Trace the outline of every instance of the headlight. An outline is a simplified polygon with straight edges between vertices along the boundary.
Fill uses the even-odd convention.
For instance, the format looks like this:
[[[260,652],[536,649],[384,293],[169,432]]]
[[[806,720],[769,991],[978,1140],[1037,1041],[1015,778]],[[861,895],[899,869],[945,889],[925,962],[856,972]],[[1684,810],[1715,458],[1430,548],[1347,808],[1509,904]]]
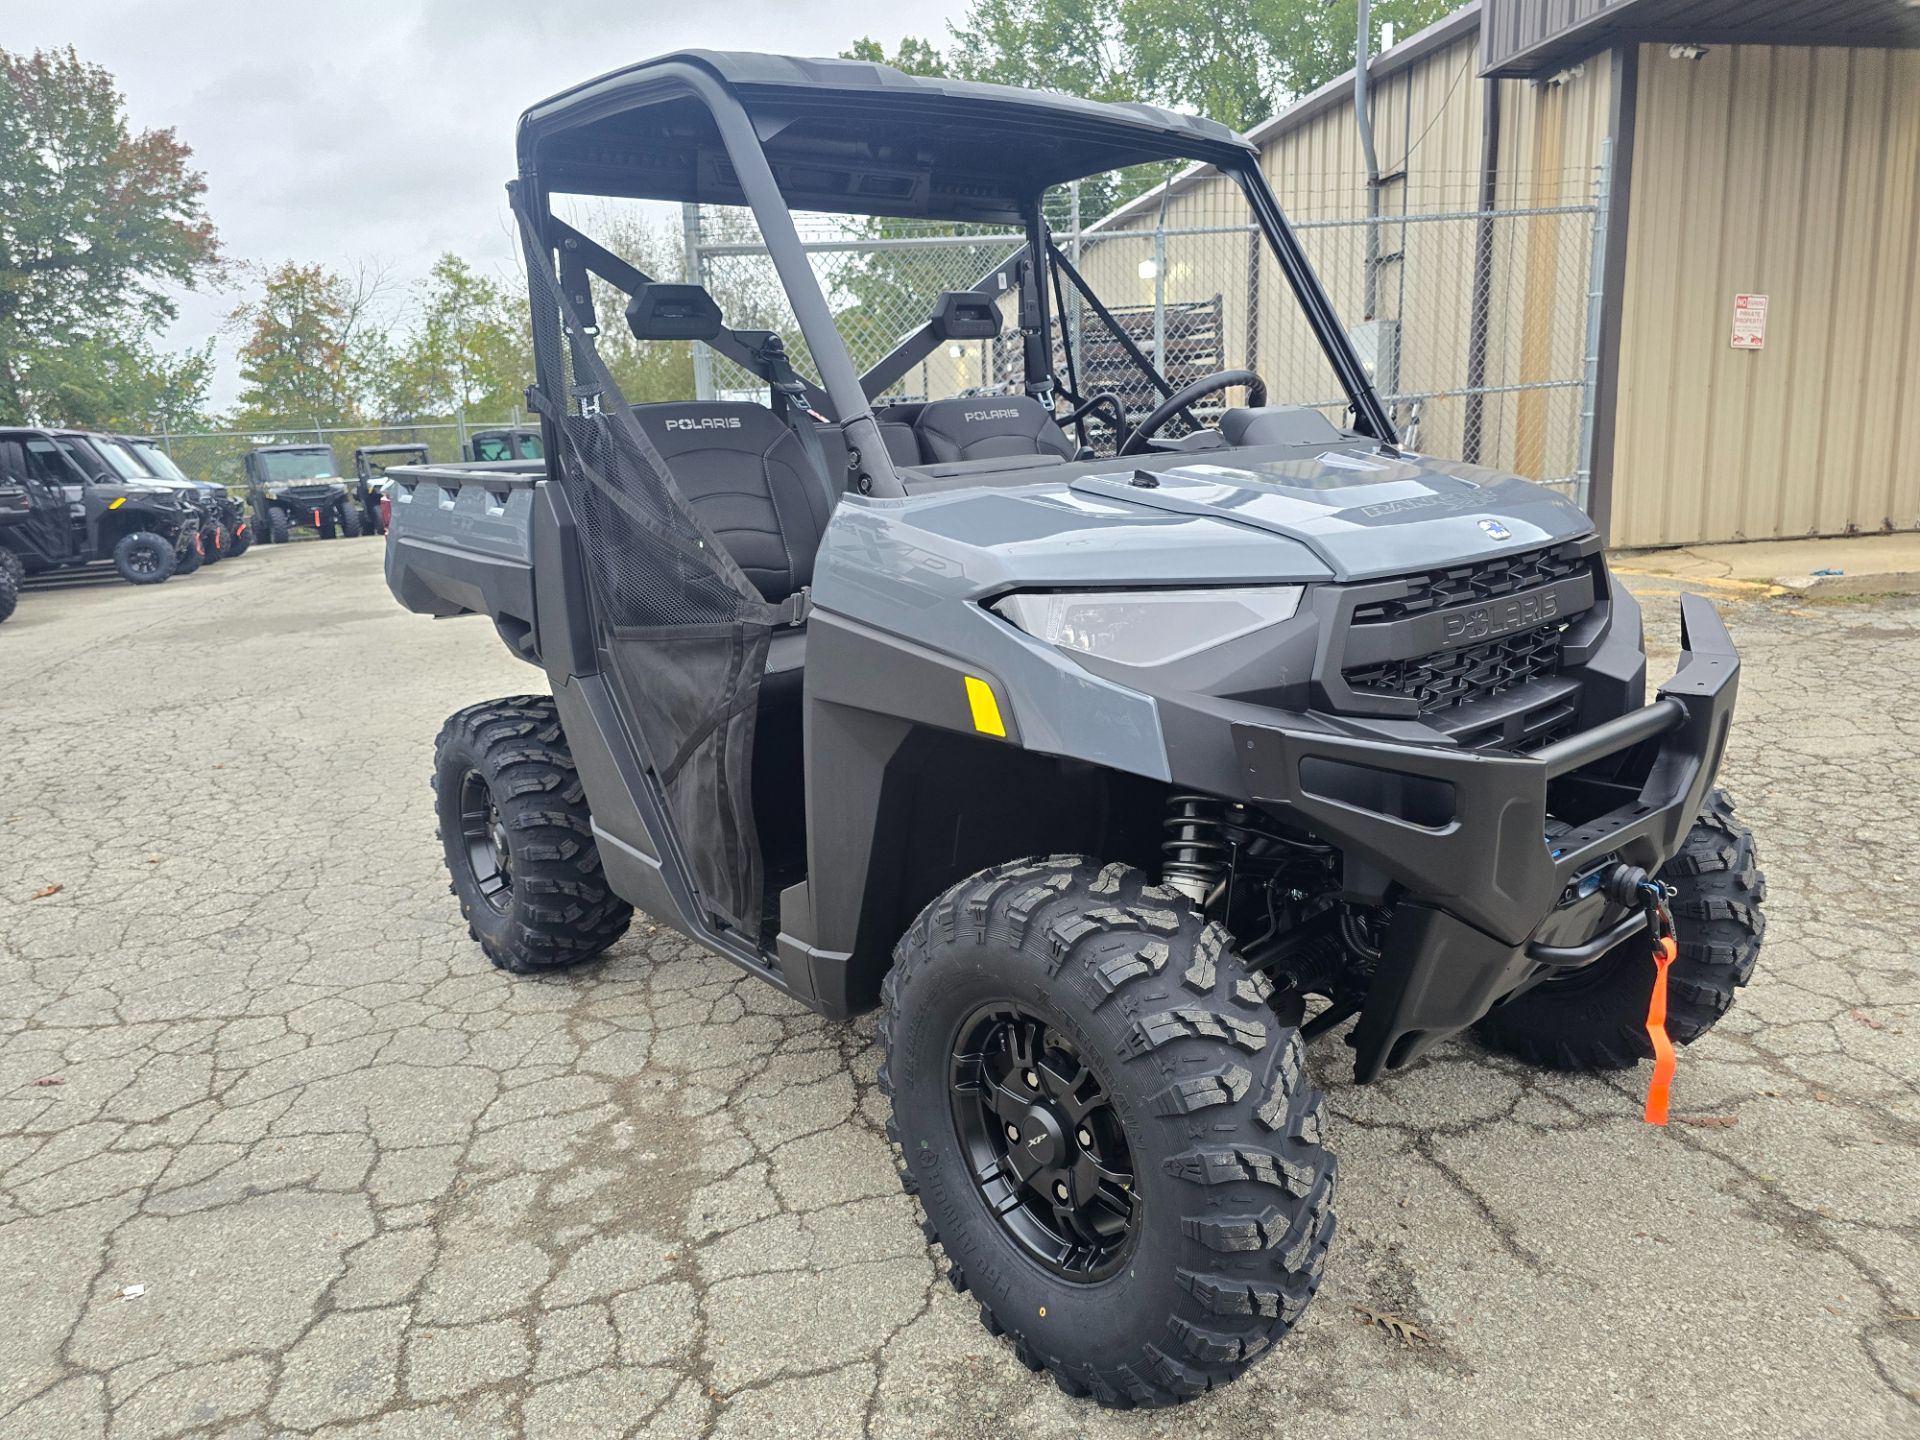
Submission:
[[[1015,593],[995,602],[990,608],[1024,632],[1048,643],[1126,665],[1147,665],[1171,662],[1294,616],[1302,593],[1300,585],[1251,588],[1080,593]]]

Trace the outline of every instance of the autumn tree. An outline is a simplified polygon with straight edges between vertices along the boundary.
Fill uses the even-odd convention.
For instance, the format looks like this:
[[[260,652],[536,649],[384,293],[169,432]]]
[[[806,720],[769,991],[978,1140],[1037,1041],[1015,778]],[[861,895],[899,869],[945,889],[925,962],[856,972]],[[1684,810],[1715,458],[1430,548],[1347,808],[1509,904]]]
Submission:
[[[122,96],[107,70],[84,61],[70,48],[23,55],[0,49],[0,419],[59,419],[88,360],[106,359],[120,370],[123,383],[153,356],[143,342],[176,314],[172,293],[218,277],[221,251],[204,207],[205,181],[189,163],[192,151],[169,129],[131,130]]]
[[[242,428],[260,430],[356,424],[375,379],[382,342],[378,304],[388,285],[387,270],[364,262],[349,276],[320,265],[288,261],[258,276],[259,292],[230,312],[228,326],[242,337],[238,353],[242,385],[235,422]]]

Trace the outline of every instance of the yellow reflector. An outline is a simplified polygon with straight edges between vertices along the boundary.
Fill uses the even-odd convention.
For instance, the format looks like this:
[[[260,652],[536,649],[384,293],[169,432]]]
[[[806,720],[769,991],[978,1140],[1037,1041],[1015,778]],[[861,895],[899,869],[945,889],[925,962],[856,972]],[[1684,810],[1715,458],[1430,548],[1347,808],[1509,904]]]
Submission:
[[[108,506],[109,509],[117,509],[126,502],[126,496],[115,498]]]
[[[965,682],[972,718],[976,731],[998,737],[1005,738],[1007,732],[992,688],[986,681],[970,675],[965,677]]]

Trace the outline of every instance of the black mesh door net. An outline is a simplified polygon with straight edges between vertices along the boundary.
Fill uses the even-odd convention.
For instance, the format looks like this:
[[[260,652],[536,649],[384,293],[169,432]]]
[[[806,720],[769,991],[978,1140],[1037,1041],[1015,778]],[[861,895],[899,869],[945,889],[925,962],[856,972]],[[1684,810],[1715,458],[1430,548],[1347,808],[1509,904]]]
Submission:
[[[756,942],[762,887],[760,851],[753,818],[750,778],[758,696],[772,630],[803,615],[804,593],[781,605],[769,605],[675,486],[667,463],[640,427],[580,320],[580,310],[556,279],[553,253],[516,195],[529,261],[538,385],[529,396],[558,432],[559,454],[549,460],[549,473],[562,483],[579,521],[605,662],[669,815],[676,844],[710,921]]]

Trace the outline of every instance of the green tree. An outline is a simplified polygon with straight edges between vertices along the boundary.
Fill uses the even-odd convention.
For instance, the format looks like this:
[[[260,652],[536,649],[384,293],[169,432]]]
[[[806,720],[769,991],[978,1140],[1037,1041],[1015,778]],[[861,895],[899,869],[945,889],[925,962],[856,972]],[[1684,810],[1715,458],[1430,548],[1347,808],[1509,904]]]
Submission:
[[[846,57],[886,62],[911,73],[936,74],[1058,91],[1096,100],[1143,100],[1201,113],[1243,132],[1352,67],[1357,15],[1357,0],[1129,0],[975,0],[962,21],[951,28],[948,51],[917,37],[904,38],[892,57],[870,38],[857,42]],[[1371,20],[1375,50],[1387,25],[1403,37],[1456,9],[1461,0],[1373,0]]]
[[[116,431],[174,432],[201,428],[209,423],[208,397],[214,370],[213,341],[178,354],[159,353],[141,339],[82,337],[58,348],[42,352],[27,375],[27,384],[45,413],[71,425]]]
[[[96,356],[114,336],[149,335],[176,313],[171,290],[192,288],[218,276],[222,260],[216,234],[204,208],[205,179],[188,164],[192,151],[170,129],[131,131],[122,96],[106,69],[82,61],[72,48],[23,55],[0,49],[0,419],[60,418],[57,408],[89,349]],[[141,353],[137,346],[122,346],[117,361]]]
[[[949,73],[945,59],[931,42],[911,37],[904,38],[892,56],[888,55],[882,44],[868,37],[863,37],[842,53],[840,57],[889,65],[910,74],[929,76],[943,76]]]
[[[531,342],[524,299],[448,252],[440,256],[431,269],[413,330],[402,342],[368,336],[366,365],[377,373],[383,418],[392,420],[465,415],[488,420],[504,417],[523,402],[523,393],[532,376]]]

